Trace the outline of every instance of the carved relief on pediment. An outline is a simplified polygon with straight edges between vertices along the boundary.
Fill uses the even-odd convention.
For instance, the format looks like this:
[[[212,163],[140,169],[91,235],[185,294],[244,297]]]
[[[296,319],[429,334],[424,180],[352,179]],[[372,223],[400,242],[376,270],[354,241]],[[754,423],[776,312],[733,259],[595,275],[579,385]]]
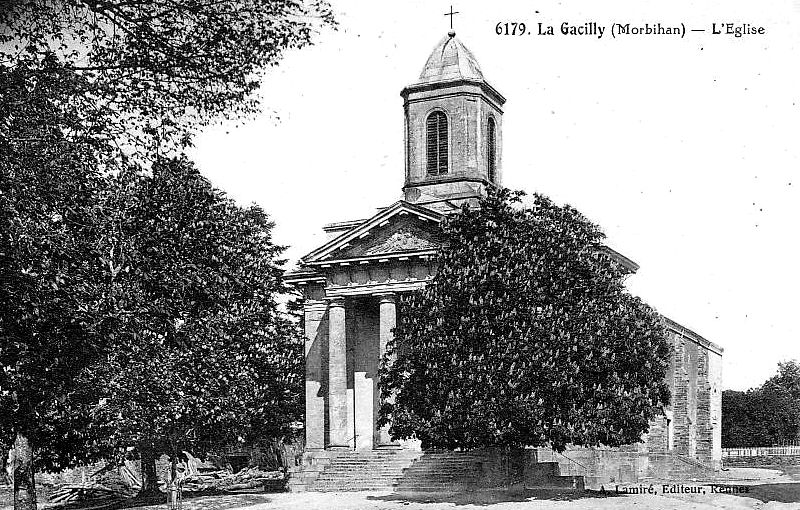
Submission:
[[[419,250],[436,249],[438,245],[427,239],[421,238],[411,231],[403,229],[396,232],[382,242],[365,250],[365,255],[374,255],[379,254],[406,251],[414,251]]]
[[[410,218],[394,218],[390,224],[372,231],[366,236],[333,256],[337,258],[342,258],[366,256],[372,256],[393,253],[437,249],[440,244],[440,232],[437,224],[423,222]]]

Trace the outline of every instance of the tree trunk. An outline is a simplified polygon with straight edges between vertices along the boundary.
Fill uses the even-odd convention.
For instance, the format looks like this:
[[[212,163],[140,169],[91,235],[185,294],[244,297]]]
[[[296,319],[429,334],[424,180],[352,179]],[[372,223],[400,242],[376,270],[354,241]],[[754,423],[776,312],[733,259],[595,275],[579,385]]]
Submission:
[[[33,461],[33,452],[27,437],[21,433],[17,432],[14,444],[12,466],[13,471],[14,493],[14,510],[36,510],[37,507],[35,485]]]
[[[173,451],[170,461],[170,471],[168,489],[170,496],[170,502],[169,506],[170,510],[178,509],[180,495],[179,488],[176,482],[177,476],[177,468],[176,464],[177,456]]]
[[[158,494],[161,494],[158,488],[158,482],[156,470],[156,462],[157,456],[155,451],[150,448],[140,448],[141,462],[141,475],[142,485],[138,496],[150,496]]]

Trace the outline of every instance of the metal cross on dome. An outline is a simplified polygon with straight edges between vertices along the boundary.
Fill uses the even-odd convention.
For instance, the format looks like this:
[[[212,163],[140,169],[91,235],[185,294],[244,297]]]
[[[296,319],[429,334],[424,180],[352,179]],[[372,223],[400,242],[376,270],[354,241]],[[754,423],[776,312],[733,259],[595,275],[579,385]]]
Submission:
[[[452,32],[453,28],[453,16],[460,13],[459,11],[453,11],[453,7],[451,4],[449,13],[445,13],[444,15],[446,16],[450,16],[450,29]]]

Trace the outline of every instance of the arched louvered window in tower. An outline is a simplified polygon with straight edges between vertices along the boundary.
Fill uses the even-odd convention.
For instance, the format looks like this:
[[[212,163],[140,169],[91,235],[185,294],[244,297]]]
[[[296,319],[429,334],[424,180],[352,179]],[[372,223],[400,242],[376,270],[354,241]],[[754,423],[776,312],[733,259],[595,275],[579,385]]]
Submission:
[[[496,127],[494,118],[489,118],[487,130],[488,142],[488,148],[487,152],[488,158],[488,178],[490,182],[495,182],[496,172]]]
[[[440,111],[435,111],[428,116],[427,121],[427,171],[429,175],[442,175],[448,173],[448,123],[446,115]]]

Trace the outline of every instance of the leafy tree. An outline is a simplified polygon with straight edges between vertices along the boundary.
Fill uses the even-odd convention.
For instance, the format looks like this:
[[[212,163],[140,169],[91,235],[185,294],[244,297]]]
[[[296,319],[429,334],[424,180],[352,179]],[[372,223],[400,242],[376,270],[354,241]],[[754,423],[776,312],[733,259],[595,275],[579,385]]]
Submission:
[[[254,94],[260,83],[259,73],[279,62],[286,50],[310,45],[315,30],[334,23],[328,4],[323,0],[300,1],[282,0],[82,0],[11,0],[0,5],[0,59],[13,65],[25,62],[32,73],[50,70],[41,61],[51,55],[61,64],[81,74],[92,86],[85,95],[72,98],[88,112],[103,110],[114,113],[114,122],[93,133],[112,143],[124,143],[144,154],[156,148],[167,150],[188,143],[188,136],[197,125],[219,117],[233,118],[254,113],[259,109]],[[83,118],[87,125],[92,125],[92,115]]]
[[[778,363],[778,373],[765,383],[764,388],[771,386],[775,386],[781,388],[790,393],[794,400],[800,402],[800,364],[795,359]]]
[[[0,256],[0,440],[0,444],[13,445],[15,501],[19,508],[35,508],[33,449],[48,443],[48,452],[38,458],[40,468],[53,469],[74,464],[77,455],[89,456],[87,433],[87,415],[76,412],[71,404],[77,397],[81,372],[103,355],[108,341],[113,338],[107,295],[110,283],[101,252],[105,218],[99,205],[105,182],[100,171],[105,153],[92,138],[73,128],[83,112],[68,100],[88,86],[83,78],[51,61],[52,72],[38,74],[37,80],[29,80],[25,68],[0,68]],[[102,126],[103,118],[94,121]]]
[[[623,288],[624,270],[603,251],[601,231],[573,208],[557,206],[544,196],[534,194],[532,207],[520,207],[522,192],[491,190],[478,208],[467,208],[443,221],[444,244],[438,256],[438,273],[424,289],[402,298],[395,336],[382,363],[383,403],[380,412],[380,423],[391,422],[390,434],[395,438],[417,437],[425,447],[453,449],[492,446],[549,445],[562,452],[567,444],[612,446],[637,442],[670,398],[665,379],[670,352],[663,324],[656,312]]]
[[[285,436],[300,415],[302,368],[302,344],[296,324],[279,308],[276,297],[284,291],[279,256],[284,248],[274,245],[271,236],[272,223],[259,207],[240,208],[209,184],[185,158],[156,161],[152,176],[120,176],[126,210],[120,225],[119,289],[116,294],[123,317],[119,338],[107,360],[97,369],[104,388],[104,398],[96,410],[96,420],[107,425],[108,445],[112,448],[135,447],[141,455],[144,478],[143,492],[155,491],[155,459],[164,452],[174,458],[185,449],[201,454],[221,445]]]
[[[730,390],[725,390],[722,394],[722,447],[742,447],[750,444],[750,440],[746,438],[748,426],[744,420],[747,415],[748,401],[748,396],[746,392]]]
[[[103,432],[96,408],[98,384],[85,384],[97,376],[95,360],[103,357],[117,340],[112,333],[130,325],[131,298],[120,284],[129,240],[122,235],[122,216],[103,209],[116,194],[106,188],[103,173],[130,165],[125,153],[150,161],[189,143],[195,128],[218,117],[237,117],[257,112],[254,92],[259,86],[259,71],[277,64],[286,50],[309,45],[316,28],[334,23],[325,1],[303,2],[254,0],[132,0],[127,2],[72,0],[13,0],[0,3],[0,208],[0,336],[0,443],[18,440],[16,460],[21,461],[14,483],[23,489],[15,501],[21,507],[34,507],[32,449],[40,466],[55,468],[86,460],[110,445],[97,443]]]
[[[746,392],[727,390],[722,393],[722,443],[724,447],[746,447],[769,446],[800,438],[800,365],[795,361],[778,363],[778,373],[758,388],[752,388]]]

